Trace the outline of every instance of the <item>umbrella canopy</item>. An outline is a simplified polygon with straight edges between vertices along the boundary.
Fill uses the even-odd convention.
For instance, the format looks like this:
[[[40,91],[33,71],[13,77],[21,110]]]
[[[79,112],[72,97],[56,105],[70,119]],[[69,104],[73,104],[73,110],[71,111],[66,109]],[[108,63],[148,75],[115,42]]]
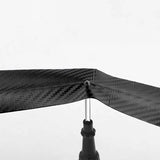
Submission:
[[[96,69],[87,69],[67,69],[45,70],[6,70],[0,71],[0,113],[24,110],[37,108],[69,103],[77,101],[88,98],[94,98],[98,100],[116,110],[131,116],[150,123],[155,125],[160,126],[160,88],[155,87],[119,78],[114,77],[106,74]]]

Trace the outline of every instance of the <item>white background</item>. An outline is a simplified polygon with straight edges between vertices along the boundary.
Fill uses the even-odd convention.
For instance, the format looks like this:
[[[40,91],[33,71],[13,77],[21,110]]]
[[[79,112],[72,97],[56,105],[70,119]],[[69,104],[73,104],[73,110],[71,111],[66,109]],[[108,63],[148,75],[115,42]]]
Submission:
[[[78,68],[83,67],[96,68],[114,76],[136,81],[160,87],[160,76],[159,72],[160,64],[160,4],[159,0],[102,0],[98,1],[92,0],[44,0],[0,0],[0,69],[35,69]],[[0,160],[76,160],[81,149],[81,138],[80,131],[82,127],[82,121],[84,117],[84,102],[80,101],[75,103],[33,110],[2,114],[0,116]],[[160,160],[160,128],[130,117],[115,111],[95,100],[92,100],[92,109],[94,125],[96,129],[96,147],[100,154],[101,160]]]

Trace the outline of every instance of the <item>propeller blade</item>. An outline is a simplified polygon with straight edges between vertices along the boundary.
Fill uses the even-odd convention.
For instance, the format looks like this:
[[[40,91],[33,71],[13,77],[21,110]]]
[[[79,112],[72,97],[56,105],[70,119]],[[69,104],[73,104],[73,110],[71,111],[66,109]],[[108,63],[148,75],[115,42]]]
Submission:
[[[91,80],[92,75],[94,70],[90,69],[66,69],[62,70],[58,69],[56,70],[12,70],[0,71],[0,113],[24,110],[37,108],[42,107],[52,106],[62,104],[78,101],[87,98],[86,89],[83,83],[85,79]]]
[[[94,79],[94,83],[91,84],[92,97],[97,99],[103,103],[118,111],[119,111],[128,115],[150,123],[155,125],[160,126],[160,88],[155,87],[148,85],[118,78],[114,77],[113,77],[102,72],[97,70]]]
[[[94,69],[66,69],[46,70],[40,69],[42,70],[10,70],[0,71],[0,113],[24,110],[37,108],[69,103],[77,101],[88,98],[94,98],[116,110],[128,115],[150,123],[155,125],[160,126],[160,88],[155,87],[119,78],[114,77],[106,74],[98,70]],[[85,81],[90,81],[90,85],[86,87]]]

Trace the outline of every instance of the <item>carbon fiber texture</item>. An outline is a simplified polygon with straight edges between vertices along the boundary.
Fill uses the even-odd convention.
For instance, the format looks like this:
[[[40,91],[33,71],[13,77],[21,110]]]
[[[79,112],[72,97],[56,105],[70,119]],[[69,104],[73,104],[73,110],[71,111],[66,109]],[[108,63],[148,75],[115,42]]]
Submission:
[[[98,100],[116,110],[131,116],[150,123],[155,125],[160,126],[160,88],[155,87],[135,82],[114,77],[106,74],[96,69],[87,69],[67,69],[45,70],[8,70],[0,71],[0,113],[24,110],[37,108],[69,103],[81,100],[87,98],[94,98]],[[90,85],[88,89],[84,83],[86,80],[90,81]]]

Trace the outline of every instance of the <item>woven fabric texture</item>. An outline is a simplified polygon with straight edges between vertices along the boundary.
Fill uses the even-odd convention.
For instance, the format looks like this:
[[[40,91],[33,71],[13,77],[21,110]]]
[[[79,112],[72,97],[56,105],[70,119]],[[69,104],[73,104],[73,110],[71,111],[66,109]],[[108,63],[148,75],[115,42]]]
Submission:
[[[160,126],[160,88],[155,87],[119,78],[114,77],[106,74],[96,69],[87,69],[60,69],[50,70],[52,69],[44,70],[45,69],[37,70],[6,70],[0,71],[0,113],[24,110],[57,105],[69,103],[81,100],[87,98],[94,98],[100,101],[110,107],[116,110],[131,116],[150,123],[155,125]],[[85,85],[86,80],[90,81],[90,85],[89,87]]]

